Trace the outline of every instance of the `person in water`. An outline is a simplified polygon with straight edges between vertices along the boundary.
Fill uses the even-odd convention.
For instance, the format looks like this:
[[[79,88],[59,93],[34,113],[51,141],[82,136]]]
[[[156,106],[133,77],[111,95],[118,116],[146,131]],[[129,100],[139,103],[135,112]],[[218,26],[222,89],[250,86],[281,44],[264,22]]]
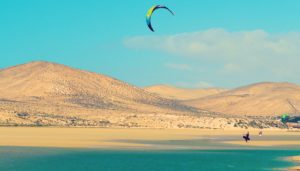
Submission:
[[[249,130],[243,137],[247,144],[248,141],[250,141],[250,137]]]

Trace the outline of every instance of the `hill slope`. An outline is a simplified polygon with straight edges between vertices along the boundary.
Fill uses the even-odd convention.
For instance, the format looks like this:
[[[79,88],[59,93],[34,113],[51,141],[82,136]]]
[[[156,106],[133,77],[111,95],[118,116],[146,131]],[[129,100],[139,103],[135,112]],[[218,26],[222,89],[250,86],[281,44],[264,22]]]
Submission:
[[[235,114],[239,115],[243,114],[250,115],[279,115],[283,113],[296,113],[300,111],[300,86],[294,84],[288,83],[258,83],[224,92],[214,95],[184,102],[185,104],[193,106],[199,108],[216,112],[219,112],[227,114]]]
[[[143,89],[149,92],[154,93],[161,96],[162,97],[171,99],[182,100],[188,100],[200,98],[207,96],[212,95],[225,91],[224,89],[213,88],[201,89],[191,89],[179,88],[171,86],[165,85],[156,85],[154,86],[150,86]]]
[[[31,119],[41,118],[45,120],[46,116],[54,120],[58,118],[70,118],[98,119],[104,116],[130,115],[141,114],[166,114],[170,113],[175,114],[189,114],[195,111],[190,107],[185,106],[171,100],[165,99],[123,82],[103,75],[94,73],[71,68],[63,65],[46,62],[33,62],[1,70],[0,71],[0,105],[2,122],[10,123],[10,119],[15,121],[18,120],[25,123]],[[11,115],[16,116],[21,116],[18,118],[10,118]]]
[[[135,127],[168,128],[214,128],[253,127],[283,127],[277,120],[256,119],[242,118],[230,118],[212,113],[199,110],[181,104],[177,101],[163,98],[157,95],[115,79],[99,74],[71,68],[63,65],[46,62],[34,62],[0,70],[0,126],[48,126],[71,127]]]

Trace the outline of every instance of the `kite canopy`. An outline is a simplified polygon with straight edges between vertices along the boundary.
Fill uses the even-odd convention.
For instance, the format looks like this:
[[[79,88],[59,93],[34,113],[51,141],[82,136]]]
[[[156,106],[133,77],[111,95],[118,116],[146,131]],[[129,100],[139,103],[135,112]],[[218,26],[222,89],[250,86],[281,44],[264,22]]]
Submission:
[[[151,23],[151,18],[154,11],[158,9],[165,9],[169,11],[173,16],[174,14],[170,9],[165,6],[160,5],[156,5],[156,6],[151,7],[148,11],[146,15],[146,22],[149,29],[153,32],[154,32],[154,30]]]

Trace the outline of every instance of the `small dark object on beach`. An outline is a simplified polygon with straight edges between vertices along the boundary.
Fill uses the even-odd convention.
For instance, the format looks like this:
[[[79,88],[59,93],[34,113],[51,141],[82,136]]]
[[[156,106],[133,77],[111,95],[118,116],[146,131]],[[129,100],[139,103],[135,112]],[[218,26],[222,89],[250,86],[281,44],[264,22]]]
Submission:
[[[243,136],[243,137],[247,144],[248,141],[250,141],[250,139],[249,135],[250,137],[249,132],[247,132],[247,134]]]

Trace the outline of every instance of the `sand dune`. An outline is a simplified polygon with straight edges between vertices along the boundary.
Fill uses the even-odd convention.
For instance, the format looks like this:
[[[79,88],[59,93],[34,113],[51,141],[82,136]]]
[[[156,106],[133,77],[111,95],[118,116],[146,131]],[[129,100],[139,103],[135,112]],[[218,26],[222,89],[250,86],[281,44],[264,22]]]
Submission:
[[[161,96],[162,97],[171,99],[182,100],[188,100],[200,98],[207,96],[212,95],[225,91],[225,89],[215,88],[198,89],[194,89],[180,88],[172,86],[166,85],[154,85],[156,86],[152,86],[144,88],[145,90],[149,92],[154,93]]]
[[[295,84],[289,83],[269,83],[260,83],[247,86],[227,91],[214,95],[206,97],[193,100],[185,101],[184,104],[190,105],[194,107],[211,111],[224,113],[228,114],[245,115],[279,115],[283,113],[298,113],[300,109],[300,86]]]

